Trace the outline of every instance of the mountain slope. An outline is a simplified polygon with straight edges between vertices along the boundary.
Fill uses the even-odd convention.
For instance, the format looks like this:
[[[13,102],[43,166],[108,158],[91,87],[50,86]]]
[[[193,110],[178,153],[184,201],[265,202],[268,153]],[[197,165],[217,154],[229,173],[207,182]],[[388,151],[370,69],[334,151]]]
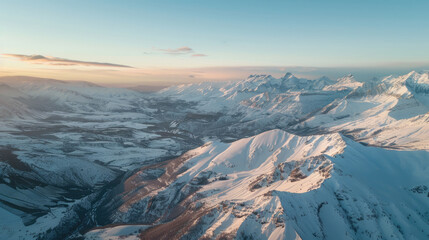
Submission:
[[[32,112],[25,104],[20,101],[20,99],[27,97],[26,94],[4,83],[0,83],[0,119],[15,119],[24,118],[27,116],[31,116]]]
[[[15,239],[79,239],[83,233],[97,226],[84,236],[110,238],[140,237],[144,239],[176,238],[193,239],[198,237],[217,238],[296,239],[316,239],[331,238],[333,232],[342,238],[365,239],[390,238],[401,239],[425,238],[427,221],[426,204],[428,180],[422,172],[427,171],[429,123],[427,93],[428,73],[413,73],[357,82],[351,74],[334,81],[324,77],[312,80],[298,78],[289,73],[280,79],[267,75],[253,75],[239,82],[194,84],[172,87],[157,93],[145,94],[125,89],[106,88],[82,82],[67,82],[45,79],[16,78],[0,80],[0,192],[0,214],[8,220],[0,220],[0,238]],[[401,206],[406,203],[411,205],[397,209],[390,204]]]
[[[295,126],[296,129],[303,128],[319,128],[329,132],[334,132],[341,131],[348,134],[358,141],[362,141],[372,145],[386,147],[412,149],[429,149],[429,144],[427,136],[429,132],[429,123],[427,120],[427,115],[429,111],[429,94],[422,90],[415,91],[415,89],[424,89],[429,82],[428,77],[428,73],[420,73],[413,72],[399,77],[389,76],[379,81],[365,83],[362,87],[357,89],[342,99],[338,99],[304,122],[300,125]]]
[[[46,112],[58,111],[71,112],[90,112],[103,110],[116,111],[133,108],[131,103],[141,97],[141,93],[127,89],[109,88],[103,87],[87,82],[72,82],[49,79],[28,77],[17,76],[15,77],[0,77],[0,83],[9,86],[17,91],[16,96],[12,96],[12,91],[9,91],[9,98],[13,97],[18,100],[29,109],[33,111]]]
[[[187,118],[175,120],[177,128],[190,130],[198,132],[205,136],[214,136],[226,141],[235,140],[275,128],[285,129],[300,135],[341,132],[358,141],[373,145],[392,148],[415,149],[428,149],[429,144],[425,135],[429,130],[429,125],[425,120],[425,116],[429,111],[429,94],[426,90],[429,83],[428,73],[411,72],[401,76],[390,76],[380,79],[373,79],[363,82],[356,81],[353,75],[348,75],[335,81],[324,78],[312,80],[298,78],[289,73],[278,79],[268,75],[252,75],[242,81],[226,83],[210,83],[194,84],[171,87],[154,96],[161,98],[167,97],[173,102],[178,100],[185,101],[191,105],[186,111],[195,115],[206,117],[204,122]]]
[[[112,211],[109,215],[111,223],[140,223],[141,234],[133,233],[143,239],[181,239],[218,238],[222,237],[241,239],[322,239],[336,235],[343,239],[376,239],[380,237],[395,239],[421,239],[428,235],[427,188],[428,152],[411,152],[387,150],[363,146],[337,134],[300,137],[278,130],[274,130],[228,144],[215,142],[207,144],[167,163],[165,173],[157,166],[142,169],[124,181],[118,197],[106,202],[100,212]],[[99,235],[109,236],[113,229],[109,227],[88,232],[86,239],[96,239]],[[407,216],[416,222],[402,221]],[[406,204],[407,208],[395,208]],[[121,229],[128,229],[127,225],[122,225]]]
[[[226,140],[232,139],[234,140],[253,135],[275,128],[287,129],[291,126],[309,117],[338,98],[342,98],[352,91],[351,87],[331,90],[322,90],[326,87],[338,83],[325,77],[313,80],[298,78],[288,72],[284,77],[277,79],[269,75],[252,75],[242,81],[225,83],[206,83],[175,86],[165,89],[154,96],[160,99],[167,98],[170,102],[185,101],[192,106],[185,110],[190,114],[207,116],[204,122],[198,121],[189,118],[176,120],[178,128],[185,129],[208,136],[213,136]]]

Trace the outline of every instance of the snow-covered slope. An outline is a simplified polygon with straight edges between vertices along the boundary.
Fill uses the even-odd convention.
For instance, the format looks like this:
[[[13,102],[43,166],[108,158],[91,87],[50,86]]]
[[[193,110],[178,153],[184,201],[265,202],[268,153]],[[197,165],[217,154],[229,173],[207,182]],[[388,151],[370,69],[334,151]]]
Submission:
[[[193,121],[188,118],[176,120],[178,129],[186,129],[207,136],[212,136],[223,139],[236,139],[257,134],[275,128],[286,129],[318,111],[338,98],[342,98],[353,90],[349,88],[344,88],[332,90],[322,90],[327,86],[332,86],[339,83],[324,77],[312,80],[297,78],[288,72],[284,77],[277,79],[269,75],[252,75],[242,81],[225,83],[207,83],[176,86],[160,91],[155,97],[162,99],[166,98],[173,102],[180,100],[193,105],[185,110],[188,114],[207,115],[205,121]]]
[[[146,164],[180,155],[182,152],[201,144],[200,140],[192,138],[191,134],[184,131],[165,129],[163,121],[151,116],[159,110],[148,105],[154,105],[143,98],[145,94],[130,90],[117,88],[107,88],[83,82],[67,82],[55,80],[21,77],[0,78],[0,136],[0,220],[0,229],[0,239],[37,239],[39,235],[48,231],[55,236],[50,239],[61,239],[81,224],[79,219],[97,198],[99,194],[103,194],[110,184],[125,173]]]
[[[27,106],[18,99],[26,97],[26,94],[4,83],[0,83],[0,119],[4,119],[23,118],[31,114],[31,110],[27,108]]]
[[[361,82],[359,82],[355,80],[354,76],[350,74],[344,77],[338,79],[337,82],[334,83],[330,85],[326,85],[322,88],[325,90],[332,91],[351,90],[354,90],[362,86],[364,84]]]
[[[17,96],[11,96],[12,91],[9,91],[9,97],[18,98],[20,103],[26,105],[27,108],[33,111],[66,111],[70,112],[83,111],[89,112],[103,110],[118,111],[132,108],[131,102],[141,97],[141,93],[129,89],[109,88],[103,87],[87,82],[69,82],[49,79],[17,76],[18,77],[4,77],[0,78],[0,84],[6,85],[16,90]]]
[[[167,163],[162,171],[158,165],[142,169],[124,181],[118,189],[121,193],[113,200],[108,198],[99,211],[112,213],[104,216],[110,218],[111,223],[139,223],[140,227],[133,226],[133,232],[120,230],[143,239],[217,239],[221,237],[243,239],[376,239],[382,238],[397,239],[423,239],[429,235],[427,212],[429,205],[427,201],[428,163],[429,152],[411,152],[387,150],[364,146],[338,134],[320,135],[301,137],[278,130],[273,130],[228,144],[217,142],[211,142]],[[100,236],[108,237],[118,232],[107,229],[91,231],[86,235],[86,239],[96,239]],[[128,229],[127,224],[120,229]]]
[[[323,89],[331,86],[336,92],[339,87],[333,87],[336,86],[348,86],[346,82],[351,82],[358,85],[361,83],[355,81],[349,76],[338,80],[337,82],[333,81],[326,77],[312,80],[296,77],[290,73],[286,73],[282,78],[275,78],[270,75],[251,75],[247,78],[241,81],[224,83],[220,82],[214,83],[203,83],[174,86],[164,89],[159,92],[160,96],[172,97],[190,101],[206,102],[213,98],[220,98],[220,104],[222,104],[222,100],[228,100],[229,103],[238,103],[242,100],[263,93],[269,92],[275,94],[294,91],[314,91]]]
[[[353,75],[348,75],[335,81],[330,80],[324,77],[316,80],[300,79],[288,73],[282,78],[277,79],[269,75],[251,75],[247,79],[237,82],[211,84],[211,83],[184,85],[163,90],[156,96],[182,100],[189,102],[194,102],[194,106],[186,111],[193,113],[217,115],[216,121],[206,124],[177,120],[178,128],[196,130],[192,127],[203,129],[203,134],[211,135],[214,130],[210,128],[223,129],[226,138],[237,139],[243,136],[247,136],[275,128],[287,129],[298,134],[320,133],[327,132],[343,132],[358,140],[377,146],[416,149],[428,149],[429,145],[425,136],[429,129],[429,125],[425,120],[425,114],[429,113],[428,73],[418,73],[414,71],[401,76],[390,76],[380,79],[373,79],[363,82],[356,81]],[[399,128],[396,136],[391,136]]]
[[[82,82],[69,82],[21,77],[0,79],[0,217],[1,239],[79,239],[84,232],[87,239],[109,238],[116,239],[177,239],[211,239],[335,239],[333,234],[341,239],[425,239],[428,233],[427,180],[429,140],[429,112],[428,73],[411,72],[401,76],[391,76],[359,82],[351,74],[334,81],[324,77],[313,80],[298,78],[289,73],[280,78],[264,75],[252,75],[242,81],[192,84],[171,87],[156,93],[142,93],[126,89],[108,88]]]
[[[402,76],[389,76],[381,80],[368,82],[345,97],[337,100],[328,105],[318,113],[314,115],[301,124],[295,127],[296,129],[317,128],[325,129],[323,131],[335,132],[342,131],[350,135],[359,141],[363,141],[369,144],[386,147],[416,149],[429,149],[429,142],[428,138],[429,128],[429,124],[427,115],[429,112],[429,94],[424,90],[428,80],[428,73],[420,73],[412,72]]]

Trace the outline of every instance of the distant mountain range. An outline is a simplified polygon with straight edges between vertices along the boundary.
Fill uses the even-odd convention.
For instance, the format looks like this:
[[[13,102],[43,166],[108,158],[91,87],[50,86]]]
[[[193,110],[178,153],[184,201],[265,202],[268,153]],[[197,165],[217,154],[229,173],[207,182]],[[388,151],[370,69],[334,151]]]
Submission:
[[[26,77],[0,77],[0,230],[0,239],[302,239],[427,239],[429,233],[429,74],[413,72],[403,75],[357,81],[352,74],[335,80],[324,77],[313,79],[298,78],[289,72],[279,79],[268,75],[252,75],[242,81],[187,84],[163,88],[156,92],[143,92],[138,89],[108,88],[85,82],[72,82]]]

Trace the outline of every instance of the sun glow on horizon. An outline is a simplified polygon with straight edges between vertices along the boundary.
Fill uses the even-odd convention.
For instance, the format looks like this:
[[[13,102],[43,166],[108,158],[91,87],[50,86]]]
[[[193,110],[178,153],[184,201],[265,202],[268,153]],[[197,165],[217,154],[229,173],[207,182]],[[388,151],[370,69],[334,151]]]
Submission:
[[[150,2],[84,1],[60,2],[23,0],[4,2],[0,11],[0,23],[3,27],[0,31],[0,76],[23,75],[70,80],[81,80],[110,85],[167,85],[190,82],[235,80],[245,78],[248,74],[263,73],[281,75],[288,71],[307,76],[333,75],[332,72],[373,72],[374,67],[381,68],[375,75],[390,71],[402,73],[412,70],[429,70],[429,58],[426,54],[429,50],[429,32],[425,30],[429,24],[426,12],[429,1],[390,1],[388,5],[383,1],[365,1],[353,2],[335,1],[323,2],[273,1],[269,3],[258,1],[250,1],[246,4],[221,0],[213,2],[189,1],[178,3],[174,1]]]

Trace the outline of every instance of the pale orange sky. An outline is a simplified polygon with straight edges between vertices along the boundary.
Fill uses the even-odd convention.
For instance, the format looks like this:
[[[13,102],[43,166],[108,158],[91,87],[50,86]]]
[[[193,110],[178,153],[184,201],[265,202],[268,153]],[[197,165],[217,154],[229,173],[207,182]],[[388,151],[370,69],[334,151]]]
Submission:
[[[365,78],[380,77],[392,74],[404,74],[412,70],[424,71],[429,69],[429,63],[389,63],[371,66],[357,67],[317,67],[281,66],[233,66],[227,67],[223,66],[215,67],[174,68],[162,67],[140,68],[101,66],[68,65],[54,65],[44,62],[20,61],[10,57],[2,55],[0,58],[0,76],[28,76],[66,80],[89,81],[97,84],[111,86],[127,87],[143,85],[158,86],[165,86],[186,83],[190,83],[208,81],[219,81],[240,80],[245,78],[251,74],[270,74],[276,77],[280,77],[287,72],[291,72],[297,76],[311,79],[323,76],[327,76],[334,79],[350,73],[354,74],[364,80]]]
[[[264,73],[280,76],[289,71],[297,75],[313,77],[324,75],[335,77],[346,72],[357,73],[368,69],[368,74],[379,66],[378,73],[402,73],[411,69],[424,71],[429,65],[429,37],[427,12],[429,1],[389,1],[389,5],[382,1],[365,0],[359,1],[256,1],[250,0],[246,2],[221,0],[215,1],[126,1],[95,0],[89,1],[78,0],[72,1],[22,0],[1,2],[0,14],[0,76],[23,75],[69,80],[81,80],[110,85],[165,85],[188,82],[238,80],[252,74]]]

